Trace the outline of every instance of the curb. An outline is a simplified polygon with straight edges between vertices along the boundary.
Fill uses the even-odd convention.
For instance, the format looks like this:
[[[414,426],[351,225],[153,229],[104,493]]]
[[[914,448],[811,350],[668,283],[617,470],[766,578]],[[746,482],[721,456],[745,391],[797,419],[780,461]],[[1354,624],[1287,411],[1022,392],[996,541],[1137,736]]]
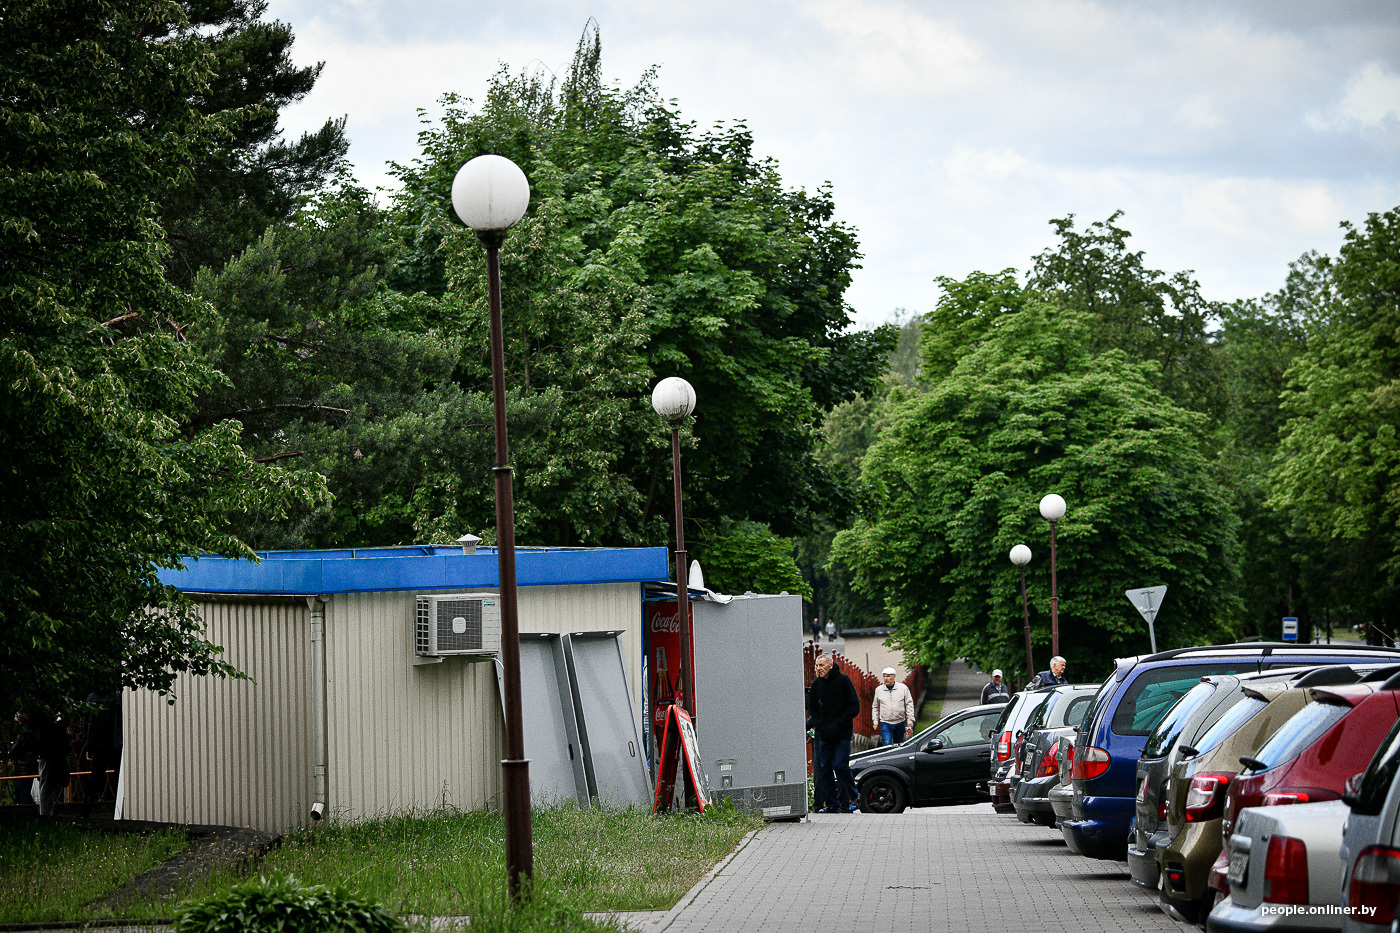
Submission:
[[[688,891],[681,898],[666,914],[658,924],[656,928],[657,933],[661,933],[667,929],[682,910],[695,900],[704,888],[745,848],[750,841],[762,828],[749,831],[736,845],[735,848]]]

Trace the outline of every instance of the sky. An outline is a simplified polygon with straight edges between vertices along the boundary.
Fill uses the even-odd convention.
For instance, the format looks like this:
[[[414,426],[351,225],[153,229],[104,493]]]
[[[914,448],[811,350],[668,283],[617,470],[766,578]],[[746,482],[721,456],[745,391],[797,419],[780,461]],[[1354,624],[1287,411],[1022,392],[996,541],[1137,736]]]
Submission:
[[[447,91],[478,99],[499,66],[564,73],[589,18],[600,26],[604,78],[628,87],[655,64],[660,92],[700,127],[742,118],[754,134],[756,154],[776,158],[786,184],[811,190],[830,182],[839,218],[857,228],[864,257],[846,297],[861,327],[932,309],[939,295],[934,277],[1026,267],[1053,239],[1048,220],[1073,213],[1084,224],[1117,212],[1151,268],[1194,271],[1207,298],[1225,301],[1261,295],[1281,287],[1289,262],[1310,249],[1334,254],[1344,239],[1339,224],[1400,205],[1400,4],[1392,0],[1172,0],[981,0],[977,3],[885,0],[710,0],[704,3],[627,0],[525,0],[488,4],[471,0],[269,0],[268,15],[294,27],[296,64],[325,63],[315,90],[283,113],[282,129],[292,137],[344,114],[356,176],[369,187],[393,187],[387,164],[415,158],[422,109],[432,118]]]

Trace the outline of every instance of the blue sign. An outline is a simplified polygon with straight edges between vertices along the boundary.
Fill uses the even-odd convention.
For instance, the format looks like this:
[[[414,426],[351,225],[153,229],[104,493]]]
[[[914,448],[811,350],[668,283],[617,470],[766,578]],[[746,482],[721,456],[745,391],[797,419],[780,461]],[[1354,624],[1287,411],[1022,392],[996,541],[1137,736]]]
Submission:
[[[1298,619],[1294,617],[1286,617],[1282,619],[1282,640],[1287,641],[1298,641]]]

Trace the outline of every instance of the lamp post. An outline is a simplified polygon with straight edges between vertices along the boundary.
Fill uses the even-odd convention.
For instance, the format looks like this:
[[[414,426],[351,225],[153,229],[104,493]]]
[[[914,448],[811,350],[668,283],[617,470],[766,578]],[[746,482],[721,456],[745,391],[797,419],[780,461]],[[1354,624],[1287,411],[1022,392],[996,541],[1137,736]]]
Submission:
[[[696,403],[695,391],[687,381],[679,377],[669,377],[660,381],[653,390],[652,405],[655,411],[670,424],[671,432],[676,545],[675,551],[678,610],[680,625],[683,706],[694,719],[696,712],[693,673],[693,661],[687,575],[688,571],[683,529],[682,483],[679,432],[680,426],[693,411]]]
[[[528,181],[519,167],[500,155],[482,155],[467,161],[456,174],[452,187],[453,208],[461,220],[475,231],[487,250],[488,288],[496,461],[494,469],[498,566],[500,588],[506,758],[502,761],[508,885],[511,902],[519,902],[521,876],[529,881],[533,872],[533,860],[528,765],[524,755],[515,556],[512,475],[508,450],[499,251],[508,230],[523,217],[531,197]]]
[[[1022,601],[1028,680],[1035,676],[1032,651],[1032,643],[1029,622],[1025,576],[1026,572],[1025,568],[1032,558],[1032,553],[1029,547],[1019,544],[1012,548],[1009,555],[1011,562],[1019,568]]]
[[[1043,497],[1038,505],[1040,513],[1050,524],[1050,534],[1051,610],[1052,642],[1052,656],[1060,656],[1059,641],[1057,582],[1056,575],[1056,523],[1066,513],[1066,502],[1060,495],[1052,493]]]

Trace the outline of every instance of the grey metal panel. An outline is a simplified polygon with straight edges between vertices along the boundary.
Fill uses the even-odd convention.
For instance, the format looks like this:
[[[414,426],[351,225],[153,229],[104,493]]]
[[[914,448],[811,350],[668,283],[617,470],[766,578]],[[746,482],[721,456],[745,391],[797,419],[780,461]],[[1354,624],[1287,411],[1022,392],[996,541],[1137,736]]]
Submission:
[[[807,810],[804,683],[800,643],[793,633],[801,630],[802,617],[801,596],[743,595],[724,605],[705,601],[693,602],[696,699],[696,732],[713,792],[733,798],[735,805],[758,812],[776,805],[793,807],[792,816],[802,816]],[[800,790],[781,791],[783,783]]]
[[[578,713],[579,731],[591,795],[599,800],[616,806],[645,805],[652,797],[637,713],[632,703],[623,653],[616,632],[603,633],[570,633],[563,640]]]
[[[528,761],[531,803],[542,807],[571,800],[583,808],[590,804],[589,791],[561,638],[556,634],[522,634],[520,642],[521,695],[525,754]],[[501,668],[497,666],[498,680],[501,680]]]
[[[174,705],[152,690],[126,691],[123,702],[124,770],[122,781],[124,819],[244,826],[279,832],[306,822],[312,795],[310,743],[310,646],[308,610],[304,599],[200,600],[197,604],[209,640],[224,647],[224,659],[249,676],[247,680],[177,674],[173,687]]]

